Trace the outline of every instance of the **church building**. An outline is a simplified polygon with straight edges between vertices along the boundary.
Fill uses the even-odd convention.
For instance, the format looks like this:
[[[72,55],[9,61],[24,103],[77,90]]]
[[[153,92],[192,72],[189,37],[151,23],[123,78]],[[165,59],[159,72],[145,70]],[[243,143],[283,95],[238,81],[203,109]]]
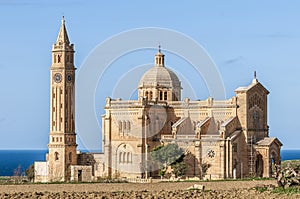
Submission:
[[[102,117],[102,134],[103,146],[102,153],[82,153],[77,150],[75,127],[75,69],[74,62],[74,46],[69,41],[63,18],[59,34],[56,42],[52,48],[52,65],[50,69],[50,128],[48,150],[45,162],[35,162],[35,182],[72,181],[95,181],[100,178],[146,179],[159,177],[156,166],[151,159],[150,153],[153,148],[171,143],[177,143],[183,150],[185,155],[184,160],[187,166],[186,177],[197,177],[201,179],[219,179],[253,177],[271,177],[274,173],[274,165],[280,165],[281,160],[280,151],[282,144],[277,138],[269,136],[267,101],[269,91],[256,79],[256,73],[249,86],[239,87],[235,90],[235,96],[226,100],[215,100],[210,97],[204,100],[181,99],[181,83],[177,75],[171,70],[165,66],[165,57],[160,48],[154,57],[154,65],[141,78],[138,85],[138,100],[126,100],[106,98],[105,113]]]

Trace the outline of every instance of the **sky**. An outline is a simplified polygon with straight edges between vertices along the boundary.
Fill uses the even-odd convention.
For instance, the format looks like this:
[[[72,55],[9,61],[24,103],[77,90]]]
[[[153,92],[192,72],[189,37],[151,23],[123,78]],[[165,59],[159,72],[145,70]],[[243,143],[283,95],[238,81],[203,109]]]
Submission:
[[[70,40],[75,46],[75,62],[78,77],[91,55],[107,41],[125,32],[152,27],[176,32],[189,38],[198,44],[214,64],[222,81],[227,99],[234,96],[236,87],[249,85],[253,78],[253,71],[257,70],[257,78],[270,92],[268,100],[268,121],[271,137],[278,137],[284,145],[283,149],[299,149],[300,125],[298,121],[300,92],[298,87],[300,83],[300,14],[299,10],[300,2],[295,0],[287,1],[213,1],[147,1],[82,1],[76,0],[66,1],[0,0],[0,7],[0,75],[0,149],[46,149],[49,137],[49,91],[50,87],[49,70],[51,63],[51,48],[56,39],[61,23],[61,19],[64,15]],[[205,99],[210,96],[210,92],[203,77],[196,78],[190,63],[186,60],[168,50],[169,44],[163,38],[153,40],[153,48],[147,48],[120,55],[118,59],[113,60],[106,73],[112,84],[116,84],[126,80],[124,74],[131,70],[136,70],[138,74],[143,74],[153,63],[153,55],[158,51],[154,48],[160,44],[166,55],[166,63],[177,73],[184,85],[194,92],[192,99]],[[104,90],[98,89],[104,86],[103,80],[99,80],[97,89],[85,88],[95,93],[94,108],[99,127],[101,127],[100,115],[104,113],[105,97],[109,96],[118,97],[112,90]],[[77,132],[79,139],[79,150],[86,147],[80,140],[87,132]],[[101,140],[101,130],[93,133]],[[127,98],[135,98],[134,89]],[[137,83],[140,76],[137,75],[132,83]],[[117,47],[125,45],[125,41],[119,43]],[[102,59],[103,54],[97,58]]]

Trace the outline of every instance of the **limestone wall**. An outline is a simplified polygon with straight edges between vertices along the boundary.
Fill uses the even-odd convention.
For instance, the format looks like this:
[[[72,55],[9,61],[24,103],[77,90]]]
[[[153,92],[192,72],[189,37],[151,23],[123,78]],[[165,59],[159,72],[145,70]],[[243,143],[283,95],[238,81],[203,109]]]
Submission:
[[[48,162],[34,162],[34,169],[35,175],[34,182],[48,182]]]
[[[93,180],[92,171],[92,166],[84,166],[74,165],[72,166],[71,167],[71,181],[80,182],[91,182]]]

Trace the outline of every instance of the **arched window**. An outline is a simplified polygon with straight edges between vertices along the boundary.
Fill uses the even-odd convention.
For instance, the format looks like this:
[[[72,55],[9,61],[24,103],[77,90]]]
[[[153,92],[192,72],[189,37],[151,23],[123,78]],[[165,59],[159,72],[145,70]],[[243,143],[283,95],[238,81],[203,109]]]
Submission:
[[[122,152],[120,152],[119,155],[119,163],[122,163]]]
[[[126,160],[126,153],[124,151],[123,156],[123,161],[125,164]]]
[[[167,91],[165,91],[164,94],[164,100],[167,100]]]
[[[61,55],[58,55],[57,58],[57,62],[60,63],[61,61]]]
[[[127,128],[129,132],[131,128],[130,121],[127,121]]]
[[[127,121],[123,121],[123,129],[126,130],[127,129],[126,122]]]
[[[163,100],[163,92],[161,90],[159,93],[160,97],[158,98],[161,100]]]
[[[146,91],[145,94],[146,97],[148,97],[148,91]]]
[[[69,152],[69,162],[72,162],[72,152]]]
[[[122,122],[120,120],[118,123],[119,130],[119,134],[122,135]]]
[[[59,160],[59,153],[57,152],[54,153],[55,159],[55,160]]]
[[[132,162],[131,157],[131,155],[129,151],[127,154],[127,162],[130,163]]]
[[[153,92],[151,90],[150,93],[149,100],[152,100],[153,96]]]

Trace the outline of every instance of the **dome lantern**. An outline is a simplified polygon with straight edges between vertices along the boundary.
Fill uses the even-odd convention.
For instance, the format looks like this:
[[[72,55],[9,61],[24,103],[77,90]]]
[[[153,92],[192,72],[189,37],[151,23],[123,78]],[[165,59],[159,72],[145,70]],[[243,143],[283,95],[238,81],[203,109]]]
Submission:
[[[164,64],[164,56],[166,56],[162,53],[161,52],[161,46],[159,45],[158,53],[155,55],[155,66],[162,66],[163,68]]]

